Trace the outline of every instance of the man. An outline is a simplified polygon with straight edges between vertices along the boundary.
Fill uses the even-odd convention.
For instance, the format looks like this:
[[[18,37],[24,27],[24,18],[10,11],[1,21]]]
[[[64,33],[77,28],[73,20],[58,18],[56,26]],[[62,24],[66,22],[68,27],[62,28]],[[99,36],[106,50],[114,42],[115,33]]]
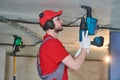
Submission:
[[[68,80],[68,77],[67,68],[69,68],[73,70],[78,70],[80,67],[85,58],[86,55],[89,50],[90,46],[90,41],[88,35],[88,31],[85,36],[84,34],[83,36],[83,41],[81,42],[81,46],[77,53],[75,57],[72,57],[66,50],[62,44],[58,39],[57,36],[58,38],[58,33],[63,30],[62,24],[62,20],[58,17],[62,14],[63,11],[61,10],[56,12],[52,10],[46,10],[42,12],[39,16],[40,17],[39,19],[40,25],[42,28],[46,33],[43,38],[43,41],[40,47],[38,57],[38,66],[39,76],[44,80]]]

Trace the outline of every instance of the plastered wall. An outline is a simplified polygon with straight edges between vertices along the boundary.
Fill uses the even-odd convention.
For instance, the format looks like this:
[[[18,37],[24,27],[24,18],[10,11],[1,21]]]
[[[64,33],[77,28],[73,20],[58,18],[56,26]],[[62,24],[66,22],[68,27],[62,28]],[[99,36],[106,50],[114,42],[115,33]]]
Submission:
[[[83,65],[81,67],[78,71],[75,71],[69,70],[69,80],[108,80],[107,75],[108,77],[107,69],[108,71],[107,66],[103,61],[84,61]],[[16,80],[40,80],[38,74],[37,76],[36,61],[36,57],[17,57],[17,69]],[[7,63],[6,67],[5,80],[12,80],[13,72],[13,57],[8,55],[7,55]]]
[[[84,61],[84,62],[81,67],[78,71],[75,71],[69,70],[69,80],[108,80],[108,69],[107,64],[102,61]]]
[[[5,49],[0,47],[0,80],[4,80],[5,76],[5,69],[6,57],[6,53]]]

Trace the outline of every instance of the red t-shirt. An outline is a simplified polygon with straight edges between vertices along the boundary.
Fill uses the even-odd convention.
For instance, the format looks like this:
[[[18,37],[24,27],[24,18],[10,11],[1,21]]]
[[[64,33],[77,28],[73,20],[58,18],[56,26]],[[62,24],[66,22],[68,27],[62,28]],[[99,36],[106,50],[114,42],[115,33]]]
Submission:
[[[54,72],[58,67],[61,62],[65,57],[69,55],[69,54],[64,47],[61,42],[57,39],[56,39],[51,36],[47,34],[43,37],[44,40],[49,37],[51,37],[53,38],[51,38],[44,43],[43,44],[40,48],[39,53],[40,61],[40,65],[42,73],[42,75],[48,74]],[[64,74],[63,75],[63,79],[61,80],[68,80],[67,67],[65,66]]]

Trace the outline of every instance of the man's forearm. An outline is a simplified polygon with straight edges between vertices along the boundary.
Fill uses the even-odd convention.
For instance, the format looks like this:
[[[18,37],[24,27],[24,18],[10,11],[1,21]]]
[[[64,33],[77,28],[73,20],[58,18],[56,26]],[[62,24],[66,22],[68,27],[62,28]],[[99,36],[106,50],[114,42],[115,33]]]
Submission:
[[[87,54],[87,49],[86,48],[82,48],[81,52],[80,53],[77,57],[74,57],[75,62],[77,62],[75,63],[79,65],[77,65],[79,69],[81,65],[85,59],[85,58]]]

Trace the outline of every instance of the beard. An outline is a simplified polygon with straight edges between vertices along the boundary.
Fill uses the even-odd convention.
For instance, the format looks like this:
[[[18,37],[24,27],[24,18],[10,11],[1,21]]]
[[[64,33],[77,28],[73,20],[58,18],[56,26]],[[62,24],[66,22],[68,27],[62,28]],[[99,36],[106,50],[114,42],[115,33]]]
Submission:
[[[62,29],[64,28],[56,28],[54,29],[56,33],[57,31],[57,33],[64,30]]]

